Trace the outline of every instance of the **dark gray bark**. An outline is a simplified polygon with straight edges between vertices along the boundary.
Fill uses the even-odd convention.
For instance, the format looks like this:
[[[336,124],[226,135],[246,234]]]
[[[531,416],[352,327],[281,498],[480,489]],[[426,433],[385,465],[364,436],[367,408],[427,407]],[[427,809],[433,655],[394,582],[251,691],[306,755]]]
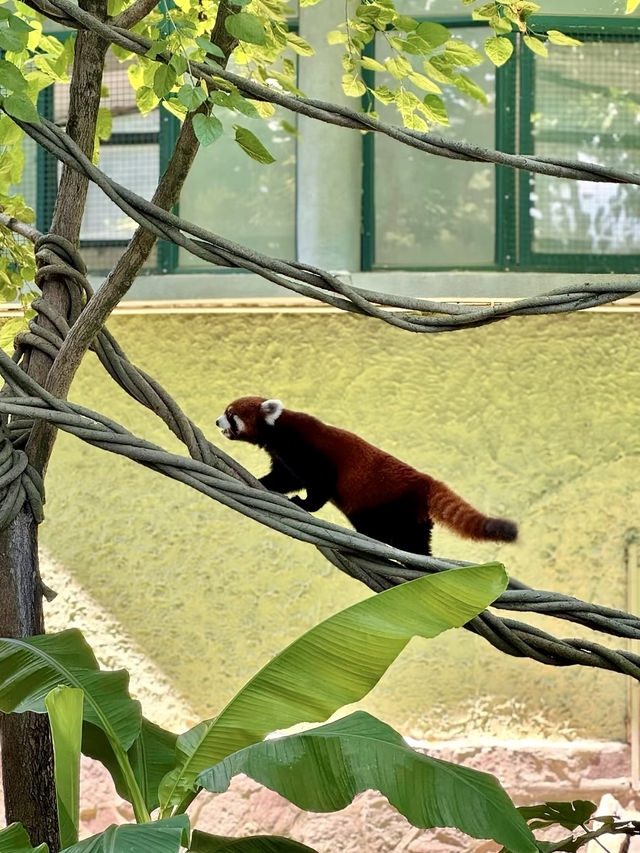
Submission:
[[[23,823],[33,844],[48,843],[50,851],[60,850],[48,716],[29,713],[0,716],[0,729],[5,807],[8,823],[18,819]],[[37,527],[29,506],[24,506],[12,524],[0,533],[0,620],[3,636],[26,637],[43,633],[44,628],[37,551]]]

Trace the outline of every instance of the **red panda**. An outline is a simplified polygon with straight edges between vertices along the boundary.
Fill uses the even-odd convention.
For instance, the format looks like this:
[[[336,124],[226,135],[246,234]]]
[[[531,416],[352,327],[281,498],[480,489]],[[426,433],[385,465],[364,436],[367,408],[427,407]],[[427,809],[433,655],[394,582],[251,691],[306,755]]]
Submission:
[[[342,511],[357,531],[402,550],[429,555],[432,524],[437,521],[465,538],[511,542],[517,538],[517,526],[512,521],[484,516],[441,482],[401,461],[351,432],[328,425],[308,414],[285,409],[281,401],[252,396],[239,398],[230,404],[215,423],[227,438],[249,442],[265,449],[271,457],[271,471],[259,480],[266,488],[283,494],[305,489],[306,497],[293,496],[292,502],[313,513],[330,500]]]

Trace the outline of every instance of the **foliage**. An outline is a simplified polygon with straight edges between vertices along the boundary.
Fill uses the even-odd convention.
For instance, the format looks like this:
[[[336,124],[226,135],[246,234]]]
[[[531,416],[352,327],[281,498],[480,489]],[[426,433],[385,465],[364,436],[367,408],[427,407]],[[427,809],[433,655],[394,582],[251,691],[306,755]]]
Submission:
[[[458,569],[406,583],[365,600],[325,620],[289,646],[262,669],[215,719],[204,722],[178,738],[143,721],[138,704],[127,695],[127,673],[100,671],[94,656],[78,630],[26,639],[0,639],[0,707],[4,712],[49,711],[55,736],[56,775],[62,786],[60,816],[67,840],[76,833],[80,696],[82,700],[83,751],[102,760],[112,772],[120,793],[132,802],[138,825],[112,827],[104,833],[66,847],[68,853],[159,850],[169,853],[188,843],[188,821],[183,812],[202,786],[223,790],[234,773],[247,772],[303,806],[331,810],[344,807],[357,792],[373,786],[381,790],[400,811],[419,826],[452,825],[478,837],[492,837],[525,853],[535,849],[531,832],[497,781],[488,775],[423,756],[405,745],[400,735],[368,714],[360,713],[298,735],[262,742],[266,733],[305,720],[322,720],[346,703],[356,701],[371,689],[414,634],[432,638],[445,629],[462,625],[492,602],[506,587],[506,575],[499,563]],[[305,850],[283,839],[248,839],[246,845],[200,833],[194,839],[194,850]],[[159,821],[149,823],[149,813],[159,798],[163,806]]]

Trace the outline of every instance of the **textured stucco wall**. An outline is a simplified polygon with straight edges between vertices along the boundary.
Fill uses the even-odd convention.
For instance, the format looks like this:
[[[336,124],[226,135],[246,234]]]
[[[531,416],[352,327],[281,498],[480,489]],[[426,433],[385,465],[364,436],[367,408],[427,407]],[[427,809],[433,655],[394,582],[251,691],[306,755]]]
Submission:
[[[615,607],[626,607],[625,534],[637,525],[640,497],[639,431],[640,315],[595,313],[580,316],[514,319],[488,328],[438,336],[414,336],[373,321],[342,315],[213,314],[115,317],[109,325],[132,360],[160,381],[213,438],[215,418],[232,397],[254,392],[280,397],[292,408],[306,409],[331,422],[349,428],[447,482],[482,510],[515,518],[521,524],[521,542],[510,546],[478,545],[436,530],[433,553],[466,560],[500,558],[513,575],[536,587],[559,590]],[[59,564],[125,632],[198,716],[213,716],[253,672],[306,628],[368,593],[327,564],[312,547],[285,538],[161,476],[61,434],[50,467],[42,542]],[[502,655],[477,638],[459,630],[430,642],[415,640],[363,705],[410,736],[431,739],[473,736],[625,739],[626,682],[620,675],[581,669],[554,669]],[[127,399],[90,355],[74,383],[70,399],[106,413],[135,432],[181,453],[179,444],[154,417]],[[256,474],[267,470],[266,458],[258,449],[225,443]],[[73,590],[60,589],[56,623],[76,610]],[[581,630],[566,623],[536,620],[561,636],[577,635]],[[117,663],[126,666],[126,651],[118,643]]]

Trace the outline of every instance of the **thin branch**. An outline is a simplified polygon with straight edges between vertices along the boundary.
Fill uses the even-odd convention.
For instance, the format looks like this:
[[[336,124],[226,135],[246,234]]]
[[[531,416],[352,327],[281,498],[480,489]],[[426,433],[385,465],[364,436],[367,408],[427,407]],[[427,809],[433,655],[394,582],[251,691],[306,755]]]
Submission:
[[[157,5],[160,0],[136,0],[133,4],[112,19],[113,26],[125,29],[129,29],[145,18]]]
[[[0,224],[15,233],[28,239],[33,243],[43,235],[36,228],[15,218],[0,212]]]

